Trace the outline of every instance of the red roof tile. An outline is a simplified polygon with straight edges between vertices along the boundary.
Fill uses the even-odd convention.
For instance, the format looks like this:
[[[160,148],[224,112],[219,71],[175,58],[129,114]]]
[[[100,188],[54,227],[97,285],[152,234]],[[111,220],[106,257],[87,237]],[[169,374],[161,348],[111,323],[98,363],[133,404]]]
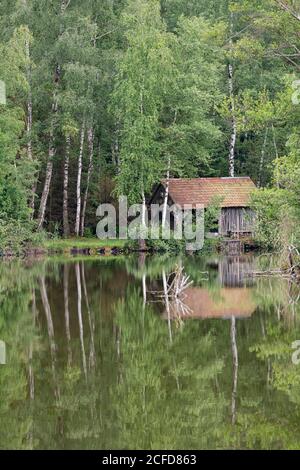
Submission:
[[[221,198],[220,207],[248,207],[250,203],[250,197],[251,193],[256,187],[252,180],[248,177],[241,177],[231,178],[205,178],[183,179],[169,179],[169,194],[173,202],[182,206],[185,204],[202,204],[205,208],[214,201],[214,198]],[[166,187],[166,180],[162,180],[162,184]]]

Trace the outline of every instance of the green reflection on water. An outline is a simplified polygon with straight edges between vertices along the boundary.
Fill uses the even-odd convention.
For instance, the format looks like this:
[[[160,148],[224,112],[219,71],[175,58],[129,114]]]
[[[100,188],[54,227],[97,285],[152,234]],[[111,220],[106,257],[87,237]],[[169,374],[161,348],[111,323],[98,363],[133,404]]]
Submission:
[[[0,339],[6,343],[7,365],[0,365],[0,449],[157,449],[300,448],[300,366],[293,365],[291,343],[300,337],[299,306],[299,287],[283,279],[269,278],[254,279],[248,274],[264,260],[249,257],[235,258],[190,258],[185,259],[155,258],[118,258],[106,260],[54,260],[0,263]],[[187,288],[174,295],[174,288],[185,284]]]

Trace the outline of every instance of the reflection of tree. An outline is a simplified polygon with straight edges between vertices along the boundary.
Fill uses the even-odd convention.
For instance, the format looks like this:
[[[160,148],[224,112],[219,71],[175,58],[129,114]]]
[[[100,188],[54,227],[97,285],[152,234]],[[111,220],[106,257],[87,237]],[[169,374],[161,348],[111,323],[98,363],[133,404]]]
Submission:
[[[78,261],[75,265],[76,280],[77,286],[77,310],[79,326],[80,342],[81,347],[82,363],[84,374],[87,379],[87,369],[86,358],[84,340],[83,322],[82,315],[82,290],[81,279],[80,266]]]
[[[233,379],[232,400],[232,404],[231,408],[232,416],[232,424],[236,424],[236,404],[237,396],[238,374],[238,351],[237,344],[236,325],[236,321],[235,317],[231,317],[231,346],[232,350],[233,372]]]
[[[297,300],[297,289],[276,279],[259,280],[253,291],[259,305],[256,314],[245,320],[239,320],[237,329],[234,322],[218,320],[186,321],[183,329],[159,315],[158,303],[151,303],[150,288],[155,288],[164,294],[162,277],[165,261],[151,270],[151,261],[147,259],[134,280],[124,263],[106,263],[100,266],[100,262],[78,262],[67,262],[71,269],[58,262],[39,263],[29,267],[21,264],[0,265],[1,288],[0,293],[0,338],[7,343],[9,365],[0,369],[0,419],[5,425],[0,431],[0,446],[7,448],[82,448],[93,449],[129,448],[154,449],[259,448],[297,448],[300,444],[299,420],[300,416],[299,369],[291,363],[291,343],[300,337],[298,302],[284,302],[291,297]],[[197,264],[192,257],[181,264],[193,279]],[[172,260],[165,270],[166,292],[175,277],[170,275],[176,264]],[[83,365],[82,343],[87,354],[85,377]],[[200,260],[197,271],[204,272],[207,266]],[[59,389],[59,401],[53,392],[53,385]],[[69,345],[73,355],[70,362]],[[237,392],[237,366],[238,370],[238,397]],[[55,381],[53,374],[53,363],[55,367]],[[276,315],[279,308],[280,322]]]
[[[239,395],[243,397],[242,406],[239,407],[238,424],[231,436],[233,445],[238,448],[289,449],[300,448],[300,434],[298,425],[300,417],[300,402],[299,398],[300,382],[299,367],[293,366],[291,344],[300,334],[299,324],[293,320],[300,312],[299,303],[289,301],[290,297],[297,298],[297,290],[292,295],[289,285],[285,280],[271,279],[260,279],[255,290],[260,305],[257,320],[259,331],[246,344],[240,340],[239,344],[249,349],[251,361],[255,366],[250,381],[246,399],[244,383],[245,379],[243,367],[239,370],[244,374],[239,379],[240,389]],[[253,377],[257,377],[256,382]]]
[[[32,422],[31,415],[32,409],[27,401],[34,397],[33,362],[33,356],[37,343],[37,338],[33,318],[34,299],[33,295],[37,272],[43,269],[42,265],[29,271],[21,262],[0,263],[0,338],[7,344],[7,364],[0,367],[0,419],[1,423],[0,436],[0,449],[28,449],[33,447],[32,432]],[[28,380],[31,386],[28,387]]]
[[[51,356],[52,370],[55,393],[56,400],[60,400],[60,390],[59,383],[57,377],[57,357],[56,346],[54,332],[54,328],[52,314],[47,293],[46,285],[44,276],[40,276],[40,292],[46,318],[47,324],[48,335],[49,339]]]
[[[91,310],[89,301],[87,288],[85,274],[85,269],[84,262],[82,262],[81,265],[81,269],[83,285],[84,293],[85,300],[88,317],[89,328],[90,334],[90,345],[89,366],[90,368],[94,368],[96,363],[95,344],[94,340],[95,328],[95,320],[93,311]]]
[[[67,341],[68,357],[68,365],[71,366],[72,360],[71,338],[70,325],[69,299],[69,264],[66,263],[64,266],[63,284],[64,288],[64,303],[65,321],[66,337]]]
[[[127,300],[117,306],[117,321],[122,329],[122,338],[121,347],[123,379],[115,391],[113,402],[118,418],[119,441],[117,447],[149,449],[205,448],[214,447],[216,438],[224,417],[224,401],[220,390],[213,386],[223,368],[223,362],[216,357],[215,340],[211,335],[201,334],[201,323],[189,323],[184,330],[173,331],[173,343],[166,342],[167,330],[165,323],[147,307],[144,320],[141,315],[143,303],[138,291],[130,290],[126,296]],[[146,335],[141,334],[143,320]],[[190,340],[197,337],[197,341]]]

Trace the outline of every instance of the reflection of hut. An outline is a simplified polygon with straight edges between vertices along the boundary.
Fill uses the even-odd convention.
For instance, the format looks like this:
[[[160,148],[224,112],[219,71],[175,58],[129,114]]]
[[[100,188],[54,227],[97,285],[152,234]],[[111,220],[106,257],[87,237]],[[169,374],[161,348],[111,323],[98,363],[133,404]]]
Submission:
[[[242,257],[232,257],[212,258],[207,262],[208,274],[212,270],[215,272],[214,279],[209,288],[204,285],[197,287],[192,286],[193,282],[189,276],[184,273],[184,267],[180,267],[164,281],[164,289],[162,297],[165,305],[165,316],[173,319],[177,318],[181,319],[188,318],[246,318],[251,316],[257,308],[252,293],[253,279],[248,275],[253,271],[254,259],[250,256],[244,256]]]
[[[253,270],[253,259],[246,257],[228,257],[219,261],[218,267],[220,284],[226,287],[240,287],[245,286],[246,283],[248,286],[251,281],[249,275]]]
[[[186,307],[185,311],[184,318],[197,318],[201,319],[216,318],[229,318],[233,317],[240,318],[246,318],[251,316],[257,307],[253,299],[251,288],[222,288],[218,291],[210,291],[209,289],[193,287],[186,289],[184,297],[182,301]],[[183,317],[181,310],[178,309],[176,301],[170,303],[170,314],[171,318]],[[166,312],[164,316],[168,316]]]
[[[219,258],[210,260],[207,264],[207,267],[213,270],[218,271],[218,281],[221,286],[228,287],[241,287],[248,286],[253,284],[253,277],[249,275],[253,272],[254,266],[254,258],[250,256],[226,256],[228,257]]]

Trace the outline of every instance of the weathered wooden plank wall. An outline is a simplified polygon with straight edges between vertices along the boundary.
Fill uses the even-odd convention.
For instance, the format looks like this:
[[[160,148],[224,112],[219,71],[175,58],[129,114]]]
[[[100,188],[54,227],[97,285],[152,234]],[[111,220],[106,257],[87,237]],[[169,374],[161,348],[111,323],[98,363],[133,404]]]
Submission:
[[[236,233],[241,233],[239,234],[247,233],[252,234],[254,230],[254,212],[249,208],[222,208],[221,213],[219,224],[219,231],[220,235],[225,236]]]

